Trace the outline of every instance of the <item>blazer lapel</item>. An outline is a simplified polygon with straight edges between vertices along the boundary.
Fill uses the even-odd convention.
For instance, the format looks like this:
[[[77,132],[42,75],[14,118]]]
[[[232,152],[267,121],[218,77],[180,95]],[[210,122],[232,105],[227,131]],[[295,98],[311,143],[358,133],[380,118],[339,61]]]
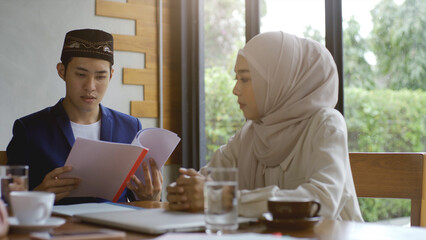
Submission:
[[[101,124],[101,130],[100,139],[104,141],[112,141],[112,122],[108,109],[107,109],[100,104],[100,108],[102,113]]]
[[[63,98],[54,106],[53,110],[55,114],[57,124],[61,130],[70,146],[71,147],[72,147],[75,141],[71,126],[70,121],[62,105]]]

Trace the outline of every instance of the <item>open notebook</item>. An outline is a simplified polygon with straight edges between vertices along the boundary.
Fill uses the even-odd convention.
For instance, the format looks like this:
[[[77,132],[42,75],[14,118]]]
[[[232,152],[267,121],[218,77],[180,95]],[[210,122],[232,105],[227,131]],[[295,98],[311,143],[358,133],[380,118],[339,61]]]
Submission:
[[[204,229],[204,215],[201,213],[190,213],[169,211],[159,208],[154,209],[146,209],[130,211],[121,211],[97,213],[77,214],[73,216],[84,221],[122,229],[151,234],[159,234],[167,232],[182,232],[199,231]],[[248,218],[239,218],[240,223],[255,221],[257,219]]]

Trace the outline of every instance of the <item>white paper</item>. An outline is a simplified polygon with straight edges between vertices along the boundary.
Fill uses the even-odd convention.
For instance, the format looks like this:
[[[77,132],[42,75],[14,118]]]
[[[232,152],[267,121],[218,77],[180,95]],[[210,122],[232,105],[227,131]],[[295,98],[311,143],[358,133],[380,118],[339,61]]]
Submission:
[[[147,128],[138,132],[132,144],[142,146],[149,150],[143,161],[149,161],[150,158],[154,159],[159,170],[165,163],[168,159],[180,141],[180,138],[174,133],[170,131],[164,129],[158,128]],[[143,183],[145,183],[143,171],[142,166],[140,166],[135,174]]]
[[[61,177],[76,177],[81,179],[79,186],[70,193],[69,197],[97,197],[112,201],[115,195],[142,151],[142,147],[129,144],[123,144],[79,138],[77,138],[64,166],[71,166],[74,168],[70,173],[62,174]]]
[[[62,174],[61,177],[76,177],[81,179],[80,185],[77,189],[72,191],[69,197],[97,197],[112,201],[129,172],[132,168],[144,148],[148,149],[148,153],[145,157],[143,161],[147,161],[151,156],[155,160],[159,168],[163,166],[181,139],[174,133],[165,129],[155,128],[148,128],[139,131],[135,138],[138,143],[126,144],[95,140],[81,138],[77,138],[65,163],[65,166],[72,166],[73,170],[70,173]],[[142,180],[143,176],[142,166],[134,173]]]

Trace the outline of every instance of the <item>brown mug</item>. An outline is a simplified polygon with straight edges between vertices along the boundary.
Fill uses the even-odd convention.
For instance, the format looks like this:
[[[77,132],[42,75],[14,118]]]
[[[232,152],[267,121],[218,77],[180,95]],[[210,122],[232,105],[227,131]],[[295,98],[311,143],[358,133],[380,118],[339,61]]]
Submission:
[[[273,197],[268,199],[268,210],[272,215],[274,219],[286,219],[307,218],[317,216],[321,208],[321,204],[319,202],[312,200],[290,200],[282,198],[277,197]]]

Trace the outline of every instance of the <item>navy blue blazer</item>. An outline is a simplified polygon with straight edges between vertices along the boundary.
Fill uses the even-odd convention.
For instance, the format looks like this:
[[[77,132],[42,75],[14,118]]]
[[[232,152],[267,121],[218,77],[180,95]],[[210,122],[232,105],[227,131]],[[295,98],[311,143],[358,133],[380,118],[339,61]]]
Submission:
[[[75,140],[69,119],[62,105],[63,97],[57,104],[16,120],[13,127],[13,136],[7,148],[8,165],[29,165],[29,189],[32,190],[42,182],[46,174],[56,168],[63,166],[73,145]],[[131,143],[137,133],[142,127],[139,119],[119,112],[100,105],[102,114],[101,121],[101,130],[100,139],[106,141],[121,143]],[[126,201],[127,188],[118,201],[122,202]]]

